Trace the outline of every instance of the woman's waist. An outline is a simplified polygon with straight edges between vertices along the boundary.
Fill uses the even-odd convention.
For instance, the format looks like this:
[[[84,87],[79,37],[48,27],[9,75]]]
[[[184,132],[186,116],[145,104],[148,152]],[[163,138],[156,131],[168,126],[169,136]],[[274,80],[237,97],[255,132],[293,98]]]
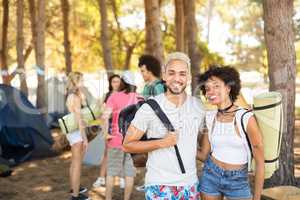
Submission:
[[[239,170],[243,169],[248,165],[245,163],[237,164],[233,164],[221,161],[213,156],[212,154],[210,157],[212,162],[218,166],[219,167],[225,170]]]

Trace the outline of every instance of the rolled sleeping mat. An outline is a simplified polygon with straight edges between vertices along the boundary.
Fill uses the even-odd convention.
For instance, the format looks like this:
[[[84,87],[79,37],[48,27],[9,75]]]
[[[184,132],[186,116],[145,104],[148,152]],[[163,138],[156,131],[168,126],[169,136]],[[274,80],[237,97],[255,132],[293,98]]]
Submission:
[[[283,118],[282,105],[281,100],[282,102],[282,95],[278,92],[267,92],[258,95],[254,97],[253,102],[253,108],[255,116],[259,126],[262,133],[264,145],[265,167],[265,178],[270,178],[273,174],[279,167],[279,159],[281,144],[282,136]],[[253,161],[252,169],[255,169],[255,165]]]
[[[101,114],[101,108],[98,103],[94,103],[92,104],[87,106],[81,109],[81,115],[84,121],[88,124],[94,122]],[[78,124],[78,122],[76,121],[74,113],[70,113],[66,115],[58,120],[61,131],[65,134],[67,134],[79,129]]]

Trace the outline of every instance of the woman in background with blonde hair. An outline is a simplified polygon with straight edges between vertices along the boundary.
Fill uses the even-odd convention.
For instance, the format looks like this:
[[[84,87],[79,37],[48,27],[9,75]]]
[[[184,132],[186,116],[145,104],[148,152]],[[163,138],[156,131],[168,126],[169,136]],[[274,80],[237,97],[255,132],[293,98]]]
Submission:
[[[74,113],[76,122],[78,123],[79,130],[72,132],[67,134],[67,138],[71,147],[72,156],[71,161],[70,172],[71,200],[89,200],[89,198],[83,194],[88,189],[80,187],[80,181],[82,160],[85,153],[87,149],[88,143],[85,131],[85,124],[82,118],[80,113],[82,106],[86,104],[85,98],[81,90],[83,83],[83,74],[79,72],[71,72],[68,76],[67,84],[66,89],[66,105],[70,113]]]

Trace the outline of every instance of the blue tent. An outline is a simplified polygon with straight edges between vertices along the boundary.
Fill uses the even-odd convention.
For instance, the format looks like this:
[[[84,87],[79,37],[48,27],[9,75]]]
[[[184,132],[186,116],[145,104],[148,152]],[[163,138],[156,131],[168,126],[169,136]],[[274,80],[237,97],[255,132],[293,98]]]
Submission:
[[[39,158],[54,155],[54,153],[51,149],[53,142],[49,128],[47,126],[43,116],[29,101],[24,94],[15,88],[0,83],[0,144],[2,148],[2,157],[8,160],[13,160],[17,164],[32,158]]]

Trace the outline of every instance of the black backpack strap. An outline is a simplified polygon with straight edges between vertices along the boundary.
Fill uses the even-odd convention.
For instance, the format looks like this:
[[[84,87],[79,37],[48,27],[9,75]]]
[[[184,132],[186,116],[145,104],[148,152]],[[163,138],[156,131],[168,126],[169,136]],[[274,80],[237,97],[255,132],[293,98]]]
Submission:
[[[89,104],[86,105],[86,106],[90,112],[93,118],[93,120],[96,120],[95,114],[93,112]]]
[[[85,106],[82,104],[83,107],[87,107],[91,114],[93,118],[93,120],[96,120],[96,117],[90,106],[90,105],[87,99],[85,99],[85,103],[86,105]]]
[[[242,114],[241,119],[241,126],[246,138],[247,142],[249,148],[251,153],[251,157],[253,157],[252,147],[250,141],[250,140],[247,133],[245,126],[243,122],[244,116],[248,113],[252,112],[252,110],[245,109],[246,111]]]
[[[282,102],[280,100],[279,102],[272,104],[264,106],[261,106],[257,107],[253,106],[253,110],[264,110],[268,109],[281,105]]]
[[[168,118],[159,105],[154,99],[149,99],[145,102],[154,110],[155,113],[158,117],[163,123],[165,127],[166,127],[168,131],[175,131],[175,129]],[[185,173],[185,169],[181,158],[179,150],[177,145],[174,146],[175,150],[176,156],[178,160],[179,165],[182,173],[184,174]]]
[[[66,133],[70,133],[69,132],[68,128],[63,117],[59,118],[61,119],[65,128],[66,132]]]

